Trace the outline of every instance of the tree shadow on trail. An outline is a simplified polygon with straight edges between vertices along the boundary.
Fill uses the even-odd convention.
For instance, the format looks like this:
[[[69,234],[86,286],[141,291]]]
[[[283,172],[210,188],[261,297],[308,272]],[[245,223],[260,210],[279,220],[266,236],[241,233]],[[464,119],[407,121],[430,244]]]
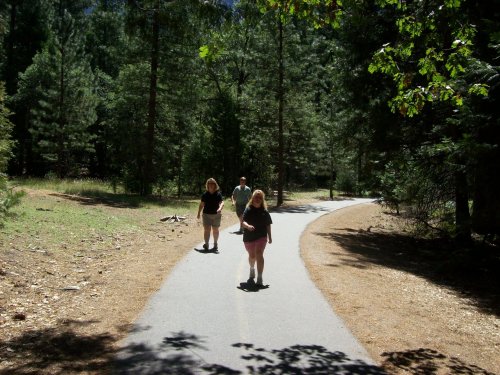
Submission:
[[[106,333],[95,335],[88,335],[76,332],[71,326],[89,324],[93,322],[69,322],[56,327],[28,331],[17,337],[7,340],[0,340],[0,374],[4,375],[11,374],[73,374],[85,372],[92,373],[102,373],[109,364],[115,353],[113,345],[116,341],[115,337]]]
[[[123,375],[130,374],[192,374],[231,375],[252,373],[258,375],[291,374],[338,374],[381,375],[386,373],[380,368],[363,361],[350,359],[344,352],[332,352],[319,345],[295,345],[280,349],[269,349],[258,347],[250,343],[235,343],[227,350],[240,350],[241,366],[237,369],[216,363],[208,363],[204,360],[205,342],[201,337],[183,332],[178,332],[169,337],[165,337],[161,343],[155,347],[149,347],[143,344],[131,345],[123,349],[115,363],[114,373]]]
[[[257,347],[249,343],[236,343],[233,347],[244,349],[244,355],[240,358],[250,362],[247,366],[248,373],[272,375],[277,374],[340,374],[381,375],[386,373],[380,367],[369,364],[361,360],[354,360],[341,351],[337,351],[333,352],[320,345],[295,345],[280,349],[268,349]]]
[[[477,366],[464,363],[463,361],[455,357],[448,357],[434,350],[425,348],[418,348],[420,349],[395,352],[382,353],[382,357],[386,358],[383,363],[384,368],[390,373],[401,373],[401,371],[410,374],[417,374],[436,375],[444,373],[452,375],[496,375]]]
[[[480,245],[473,248],[467,249],[456,247],[452,242],[441,240],[420,239],[409,236],[390,233],[379,233],[362,230],[354,230],[350,228],[335,228],[335,232],[326,233],[312,232],[314,234],[336,242],[345,250],[356,256],[356,259],[343,259],[343,264],[353,267],[363,268],[375,264],[414,274],[425,278],[435,284],[449,288],[457,292],[463,297],[469,298],[475,305],[484,311],[500,316],[500,254],[497,249]]]
[[[269,212],[276,214],[287,214],[294,213],[305,214],[310,213],[327,212],[331,212],[330,208],[310,204],[312,205],[303,205],[279,207],[273,207],[269,208]]]
[[[226,349],[240,351],[241,366],[238,370],[219,363],[209,363],[204,360],[204,354],[209,350],[205,338],[191,333],[177,332],[163,338],[159,345],[149,346],[143,343],[132,343],[121,348],[116,348],[117,338],[109,334],[87,335],[79,333],[65,326],[27,332],[20,336],[9,340],[0,340],[0,374],[33,375],[109,374],[134,375],[138,374],[149,375],[178,374],[236,375],[250,373],[258,375],[291,374],[312,374],[379,375],[390,373],[395,373],[402,370],[415,374],[439,375],[444,369],[448,375],[494,375],[476,366],[467,364],[456,358],[450,358],[430,349],[422,349],[388,353],[384,353],[383,368],[359,360],[351,359],[347,354],[340,351],[331,351],[320,345],[294,345],[278,349],[273,349],[258,347],[251,343],[236,343]],[[135,332],[147,329],[147,327],[137,327]]]

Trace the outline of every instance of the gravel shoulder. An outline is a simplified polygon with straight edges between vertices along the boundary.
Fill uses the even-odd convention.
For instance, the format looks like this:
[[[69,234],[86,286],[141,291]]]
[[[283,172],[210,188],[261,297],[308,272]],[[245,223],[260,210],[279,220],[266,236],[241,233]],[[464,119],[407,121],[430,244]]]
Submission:
[[[324,216],[309,226],[301,239],[301,252],[312,279],[323,293],[336,313],[341,316],[351,330],[374,358],[391,374],[477,374],[500,373],[500,321],[498,313],[490,304],[478,300],[478,296],[467,292],[467,286],[453,283],[452,274],[448,269],[437,268],[429,254],[435,249],[436,243],[412,239],[405,231],[401,219],[392,215],[376,204],[365,204],[340,210]]]
[[[422,259],[422,249],[427,249],[427,244],[409,239],[399,220],[375,204],[353,206],[323,216],[307,228],[301,239],[302,256],[311,276],[333,308],[373,357],[391,374],[477,374],[500,373],[500,330],[499,309],[470,293],[442,282]],[[42,252],[29,250],[32,240],[21,237],[0,239],[0,374],[106,374],[110,360],[116,353],[119,344],[150,297],[181,258],[202,240],[202,229],[193,214],[181,223],[152,222],[144,231],[116,234],[120,246],[69,257],[65,252]],[[223,217],[222,228],[236,224],[237,219],[230,207],[226,207]],[[122,207],[100,207],[111,214]],[[81,285],[78,290],[62,290],[67,285]]]

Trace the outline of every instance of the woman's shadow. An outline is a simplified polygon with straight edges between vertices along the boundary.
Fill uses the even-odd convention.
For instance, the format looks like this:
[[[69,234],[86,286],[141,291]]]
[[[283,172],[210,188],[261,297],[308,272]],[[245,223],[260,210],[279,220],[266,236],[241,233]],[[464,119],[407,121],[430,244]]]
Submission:
[[[265,289],[269,288],[269,285],[265,285],[257,284],[255,283],[254,279],[250,278],[245,282],[241,282],[239,286],[237,286],[237,288],[246,292],[257,292],[263,289]]]
[[[194,248],[194,250],[200,253],[207,254],[219,254],[219,252],[218,248],[210,248],[206,249],[202,248]]]

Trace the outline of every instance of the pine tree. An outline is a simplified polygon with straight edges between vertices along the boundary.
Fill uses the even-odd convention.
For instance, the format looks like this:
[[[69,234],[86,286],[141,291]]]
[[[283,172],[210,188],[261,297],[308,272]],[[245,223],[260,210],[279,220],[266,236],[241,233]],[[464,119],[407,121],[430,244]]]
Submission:
[[[19,203],[19,200],[22,195],[22,192],[14,192],[8,187],[7,176],[5,173],[7,168],[7,164],[11,156],[11,149],[13,145],[13,142],[11,138],[12,124],[8,118],[10,114],[9,110],[5,106],[5,94],[4,83],[0,81],[0,226],[4,224],[8,210],[13,206]]]
[[[5,61],[1,68],[1,79],[6,82],[6,94],[11,97],[16,94],[18,87],[19,74],[25,71],[32,62],[34,55],[41,50],[42,46],[46,41],[50,32],[51,3],[47,0],[34,0],[18,1],[10,0],[1,3],[5,9],[6,32],[4,41]],[[28,108],[21,103],[9,101],[9,106],[12,111],[11,120],[14,124],[12,136],[16,143],[13,149],[13,157],[10,162],[9,169],[9,174],[20,175],[33,170],[33,162],[30,157],[31,153],[31,141],[27,126]]]
[[[43,157],[49,170],[53,170],[59,177],[64,177],[71,173],[81,174],[83,168],[87,168],[88,158],[88,153],[93,152],[90,135],[87,129],[96,121],[96,96],[94,92],[94,76],[91,70],[88,60],[83,51],[84,44],[73,18],[67,11],[63,10],[57,19],[55,31],[42,51],[35,56],[33,63],[21,77],[19,97],[25,97],[36,96],[36,102],[31,108],[31,121],[30,132],[33,138],[35,150]],[[31,91],[35,86],[37,90]]]
[[[0,81],[0,175],[3,181],[1,185],[5,188],[5,174],[7,167],[7,163],[11,156],[11,150],[13,143],[11,136],[12,124],[8,118],[10,114],[9,110],[5,107],[5,92],[4,83]]]
[[[126,49],[126,43],[124,29],[124,9],[125,5],[123,1],[98,0],[88,15],[88,21],[89,25],[86,40],[86,45],[92,69],[96,76],[96,91],[99,101],[96,109],[97,113],[97,121],[89,130],[94,136],[94,143],[95,153],[91,159],[90,166],[90,173],[101,178],[114,178],[117,173],[112,167],[116,162],[114,152],[112,148],[113,140],[111,139],[112,133],[110,126],[112,119],[109,109],[109,102],[112,95],[113,84],[119,73],[121,66],[125,63]]]

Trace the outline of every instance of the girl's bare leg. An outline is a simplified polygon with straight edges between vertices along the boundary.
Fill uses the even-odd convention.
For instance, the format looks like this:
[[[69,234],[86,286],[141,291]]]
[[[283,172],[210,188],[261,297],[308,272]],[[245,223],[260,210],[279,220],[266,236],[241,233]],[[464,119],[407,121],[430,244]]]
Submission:
[[[255,251],[255,247],[253,244],[249,245],[245,244],[246,249],[248,253],[248,260],[250,268],[250,270],[249,279],[253,279],[255,276],[255,266],[256,260]]]
[[[219,227],[212,227],[214,243],[214,245],[217,245],[219,236]]]
[[[210,234],[211,226],[204,226],[204,243],[208,245],[210,238]]]
[[[264,256],[263,256],[266,245],[266,243],[262,244],[260,244],[256,246],[255,251],[255,257],[257,265],[257,275],[258,273],[257,279],[257,283],[262,283],[262,276],[264,268]]]
[[[256,258],[255,254],[255,250],[254,248],[250,250],[248,250],[249,257],[248,258],[250,268],[254,268],[255,266]]]

